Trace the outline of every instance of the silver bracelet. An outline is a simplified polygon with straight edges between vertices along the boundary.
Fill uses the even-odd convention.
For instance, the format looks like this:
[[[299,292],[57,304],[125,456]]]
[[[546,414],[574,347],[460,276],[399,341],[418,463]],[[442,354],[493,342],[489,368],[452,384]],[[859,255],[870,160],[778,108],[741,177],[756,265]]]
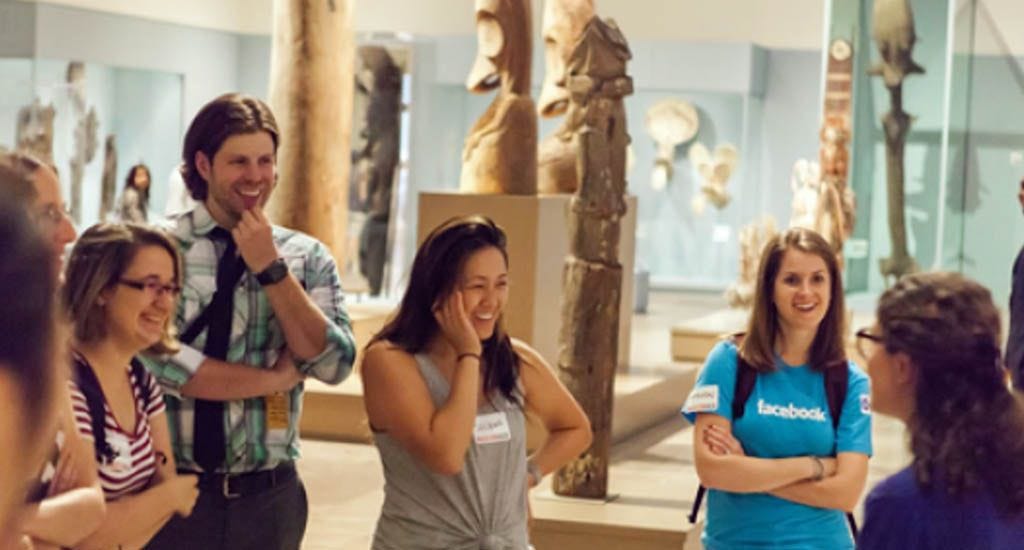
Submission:
[[[815,473],[810,479],[815,482],[820,481],[824,478],[825,469],[824,465],[822,461],[819,457],[815,456],[809,457],[813,460],[815,467]]]

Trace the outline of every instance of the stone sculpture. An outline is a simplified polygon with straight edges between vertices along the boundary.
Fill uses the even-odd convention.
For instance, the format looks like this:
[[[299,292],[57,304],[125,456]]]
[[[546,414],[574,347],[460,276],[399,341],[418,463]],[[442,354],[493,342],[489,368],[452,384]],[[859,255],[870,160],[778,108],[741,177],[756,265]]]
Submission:
[[[569,96],[565,88],[565,72],[569,57],[585,26],[594,14],[594,0],[546,0],[542,23],[546,65],[545,76],[538,105],[539,116],[550,118],[560,116],[567,111]],[[575,192],[579,180],[576,171],[577,145],[573,139],[580,121],[565,117],[557,129],[541,141],[538,153],[538,192],[546,194]]]
[[[723,144],[716,147],[713,154],[700,142],[691,145],[688,156],[690,161],[697,173],[700,181],[699,193],[694,196],[691,203],[694,213],[699,216],[703,213],[708,203],[719,209],[723,208],[731,201],[731,195],[728,191],[727,184],[739,161],[739,156],[737,148],[730,144]]]
[[[676,99],[667,99],[658,102],[648,110],[645,121],[648,132],[657,145],[655,164],[651,182],[652,187],[657,190],[664,189],[674,174],[675,148],[679,145],[687,142],[695,137],[699,127],[699,116],[694,106],[688,102]]]
[[[883,278],[894,281],[904,274],[918,270],[916,262],[908,253],[904,205],[904,149],[911,122],[911,116],[902,109],[902,82],[908,74],[923,73],[924,69],[912,60],[912,49],[916,40],[913,16],[909,0],[875,0],[872,17],[873,37],[883,61],[870,70],[869,74],[881,77],[890,95],[891,109],[881,118],[886,144],[888,221],[892,248],[891,257],[880,259],[880,268]]]
[[[270,80],[270,102],[283,137],[278,153],[279,184],[268,206],[271,217],[275,222],[313,235],[329,247],[339,265],[344,265],[348,211],[348,176],[350,164],[349,145],[353,98],[354,39],[351,26],[353,0],[275,0]]]
[[[533,100],[530,95],[531,35],[530,0],[476,0],[476,21],[478,37],[478,54],[465,86],[473,93],[482,93],[497,88],[498,92],[493,102],[472,127],[465,140],[460,189],[468,193],[510,194],[531,195],[537,193],[537,123]]]
[[[765,245],[771,239],[778,233],[775,221],[771,216],[764,216],[740,229],[738,239],[740,247],[739,262],[739,270],[737,280],[726,290],[725,296],[731,308],[750,308],[753,304],[760,258]]]
[[[55,114],[55,109],[51,104],[43,105],[37,97],[31,104],[18,109],[15,143],[15,150],[27,152],[49,164],[53,162],[53,126]]]
[[[626,63],[632,56],[625,39],[614,22],[594,17],[587,25],[568,62],[566,85],[570,95],[569,117],[578,117],[582,122],[576,134],[579,146],[578,167],[580,185],[570,203],[569,224],[570,250],[563,273],[563,295],[558,366],[559,377],[589,416],[594,435],[592,444],[582,455],[555,473],[552,490],[559,495],[602,499],[607,495],[608,461],[610,447],[613,388],[617,357],[620,295],[622,291],[622,267],[619,262],[620,221],[626,210],[625,191],[626,152],[629,141],[623,97],[633,92],[632,80],[626,73]]]
[[[105,138],[105,146],[104,165],[102,178],[100,211],[99,218],[101,222],[106,221],[108,216],[115,208],[115,200],[117,189],[117,154],[115,136],[112,133]]]
[[[365,191],[360,202],[366,217],[360,232],[358,249],[359,269],[369,284],[371,294],[376,295],[381,291],[385,263],[387,258],[387,241],[394,176],[399,159],[402,70],[383,46],[363,46],[358,49],[357,58],[361,64],[356,79],[356,93],[364,97],[364,109],[361,136],[364,141],[361,148],[354,152],[353,159],[364,176]]]
[[[90,107],[86,111],[87,101],[85,93],[86,75],[83,62],[70,62],[67,67],[66,78],[75,124],[72,155],[69,161],[70,167],[70,208],[72,217],[76,224],[80,224],[82,220],[82,189],[85,166],[93,160],[98,148],[98,132],[99,122],[94,108]]]

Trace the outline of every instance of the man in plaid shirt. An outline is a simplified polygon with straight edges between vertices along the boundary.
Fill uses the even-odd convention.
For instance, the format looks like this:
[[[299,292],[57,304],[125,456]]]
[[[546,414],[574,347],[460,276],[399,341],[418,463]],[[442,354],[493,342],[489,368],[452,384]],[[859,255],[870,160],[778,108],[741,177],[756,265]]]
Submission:
[[[299,455],[299,425],[304,377],[309,376],[337,385],[351,372],[356,349],[343,299],[336,265],[325,245],[310,236],[271,224],[261,211],[278,180],[275,171],[278,129],[269,107],[258,99],[231,93],[211,101],[196,115],[185,137],[181,173],[196,204],[195,208],[172,219],[170,231],[181,246],[185,277],[176,317],[183,350],[172,357],[146,360],[146,365],[165,388],[168,420],[178,470],[200,475],[200,495],[190,517],[172,519],[153,540],[148,548],[299,549],[307,520],[307,496],[293,464]]]

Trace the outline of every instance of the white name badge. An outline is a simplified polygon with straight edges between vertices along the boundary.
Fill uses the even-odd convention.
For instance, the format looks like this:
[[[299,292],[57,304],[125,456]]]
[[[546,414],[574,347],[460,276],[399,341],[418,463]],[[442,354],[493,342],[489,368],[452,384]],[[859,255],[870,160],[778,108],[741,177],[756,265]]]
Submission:
[[[505,442],[511,440],[511,434],[506,412],[494,412],[496,413],[483,414],[476,416],[474,432],[474,440],[476,444],[482,445]]]
[[[126,472],[130,470],[132,465],[131,443],[126,436],[108,429],[106,433],[106,439],[114,454],[114,458],[110,466],[114,472]]]

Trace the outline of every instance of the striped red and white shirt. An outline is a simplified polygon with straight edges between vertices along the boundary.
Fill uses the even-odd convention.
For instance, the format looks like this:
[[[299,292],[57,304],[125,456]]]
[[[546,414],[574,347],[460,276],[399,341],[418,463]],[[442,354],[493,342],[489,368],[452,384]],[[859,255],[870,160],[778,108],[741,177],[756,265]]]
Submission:
[[[142,491],[149,485],[157,470],[157,460],[151,435],[150,422],[153,417],[165,412],[163,395],[153,376],[146,370],[141,380],[137,380],[128,366],[127,371],[134,392],[135,410],[135,433],[130,433],[122,428],[114,416],[105,397],[103,403],[105,414],[105,438],[115,454],[112,460],[104,459],[100,462],[98,472],[106,500],[112,500]],[[73,379],[70,384],[75,420],[79,433],[89,441],[90,446],[94,445],[92,419],[85,396]],[[148,387],[148,401],[143,399],[142,387]],[[75,354],[73,361],[86,362],[83,356]]]

